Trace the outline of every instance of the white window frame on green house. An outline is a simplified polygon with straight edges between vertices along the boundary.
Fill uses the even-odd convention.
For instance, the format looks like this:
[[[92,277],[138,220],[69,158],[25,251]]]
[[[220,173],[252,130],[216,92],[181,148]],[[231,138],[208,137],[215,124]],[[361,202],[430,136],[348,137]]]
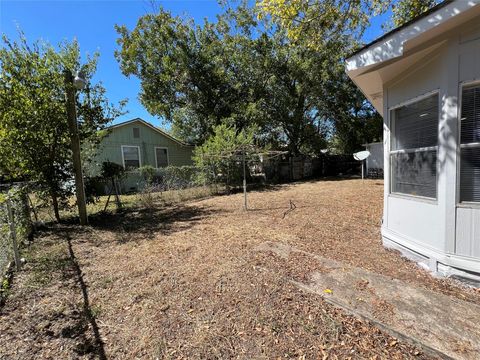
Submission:
[[[157,146],[155,147],[154,148],[155,158],[155,162],[156,168],[161,168],[158,165],[157,149],[162,149],[166,150],[167,162],[167,166],[165,167],[168,167],[170,163],[169,158],[169,151],[168,147],[161,147]]]
[[[462,142],[462,125],[465,119],[463,116],[464,106],[463,102],[464,100],[464,91],[471,89],[479,89],[480,93],[480,80],[469,80],[471,81],[466,81],[460,84],[459,89],[459,100],[458,123],[458,140],[457,163],[457,205],[461,207],[480,208],[480,201],[470,200],[462,200],[462,179],[465,174],[462,175],[462,150],[467,149],[480,149],[480,138],[476,141],[468,141]],[[480,105],[479,108],[474,110],[480,114]],[[480,129],[477,129],[478,132]]]
[[[439,128],[441,112],[441,104],[440,102],[439,89],[434,90],[411,99],[389,108],[390,124],[391,131],[390,135],[391,139],[390,143],[389,158],[390,175],[389,192],[390,196],[395,196],[411,198],[431,202],[436,202],[438,195],[438,156]],[[431,97],[437,97],[437,103],[436,140],[436,146],[411,147],[407,148],[397,148],[396,143],[397,143],[396,134],[395,114],[396,110],[400,109],[407,106],[412,105],[427,99]],[[400,154],[426,153],[429,152],[435,152],[436,159],[435,166],[435,195],[434,197],[409,193],[408,192],[394,191],[395,171],[393,156]]]
[[[128,169],[127,168],[125,164],[124,148],[136,148],[138,152],[138,160],[139,164],[138,168],[140,168],[142,165],[141,155],[140,146],[132,145],[121,145],[122,162],[124,169]]]

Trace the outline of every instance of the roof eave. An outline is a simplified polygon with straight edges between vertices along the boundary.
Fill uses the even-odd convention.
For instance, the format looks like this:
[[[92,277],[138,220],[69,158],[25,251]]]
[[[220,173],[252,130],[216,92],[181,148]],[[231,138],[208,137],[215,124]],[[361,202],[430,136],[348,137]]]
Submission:
[[[480,0],[446,0],[418,17],[384,35],[362,48],[346,59],[348,73],[371,65],[380,63],[403,55],[405,42],[406,43],[422,36],[424,42],[440,33],[448,30],[453,26],[452,19],[466,17],[465,12],[480,4]]]
[[[130,124],[135,122],[139,122],[157,132],[182,146],[193,147],[194,147],[194,145],[183,142],[175,138],[169,134],[156,127],[144,120],[140,118],[135,118],[121,123],[112,125],[108,127],[106,127],[106,130],[122,127]]]

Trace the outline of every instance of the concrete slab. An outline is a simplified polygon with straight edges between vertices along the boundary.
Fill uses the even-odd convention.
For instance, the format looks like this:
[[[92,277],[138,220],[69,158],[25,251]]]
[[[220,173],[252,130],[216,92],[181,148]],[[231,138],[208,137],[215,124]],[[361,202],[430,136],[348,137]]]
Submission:
[[[356,315],[376,323],[381,327],[410,341],[430,352],[445,358],[464,359],[480,359],[480,306],[435,292],[410,285],[405,282],[344,264],[293,248],[285,244],[268,242],[260,245],[256,250],[270,252],[285,259],[295,252],[313,257],[321,266],[321,271],[311,273],[310,282],[291,281],[304,290],[321,295],[328,301]]]

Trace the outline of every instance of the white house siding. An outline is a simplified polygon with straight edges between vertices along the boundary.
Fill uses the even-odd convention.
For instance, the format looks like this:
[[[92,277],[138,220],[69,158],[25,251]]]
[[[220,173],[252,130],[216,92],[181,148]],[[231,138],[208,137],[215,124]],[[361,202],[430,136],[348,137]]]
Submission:
[[[478,149],[478,143],[473,142],[460,144],[459,136],[462,95],[462,86],[480,85],[480,0],[453,0],[444,3],[410,23],[380,38],[347,59],[347,73],[384,117],[384,167],[385,189],[382,235],[385,246],[397,248],[406,255],[422,262],[435,272],[446,275],[460,275],[480,282],[480,204],[476,202],[460,202],[460,199],[476,199],[478,172],[467,168],[458,160],[464,148]],[[438,125],[436,199],[392,193],[390,187],[391,110],[433,93],[438,93],[439,120]],[[427,196],[432,196],[433,184],[427,177],[421,192]],[[415,136],[414,127],[406,121],[403,135]],[[432,141],[426,137],[424,142],[425,148],[415,148],[421,152],[431,151]],[[461,193],[458,185],[461,179],[470,179]],[[425,129],[432,125],[432,116],[426,118]],[[410,154],[415,146],[413,141],[410,149],[404,149]],[[471,178],[459,178],[460,171]],[[419,180],[424,177],[420,166]],[[415,184],[402,183],[411,187],[415,190]]]
[[[412,243],[424,246],[436,251],[446,251],[445,226],[445,216],[444,211],[446,200],[440,187],[444,182],[445,173],[437,169],[437,199],[433,200],[427,199],[421,199],[405,195],[390,194],[390,176],[386,176],[384,222],[384,231],[388,237],[389,232],[401,237],[404,243]],[[390,129],[390,109],[399,106],[416,98],[435,91],[439,91],[439,98],[442,102],[442,93],[441,89],[443,85],[442,79],[439,75],[446,69],[445,56],[448,50],[444,46],[422,63],[408,70],[396,79],[386,88],[384,98],[388,109],[384,113],[385,128]],[[390,163],[389,153],[390,142],[389,140],[385,150],[385,174],[389,175]],[[385,139],[391,138],[388,134]],[[439,149],[437,156],[441,155]],[[439,113],[441,108],[439,105]]]
[[[441,40],[445,42],[430,55],[388,83],[384,85],[384,91],[385,185],[384,222],[382,231],[385,241],[393,241],[433,259],[430,263],[431,269],[437,271],[437,262],[480,273],[480,206],[457,206],[457,161],[459,108],[461,85],[480,79],[480,27],[478,18],[469,23],[437,38],[432,40],[431,45]],[[437,176],[437,199],[431,200],[400,195],[390,194],[389,154],[390,144],[390,109],[421,96],[438,90],[440,106]]]

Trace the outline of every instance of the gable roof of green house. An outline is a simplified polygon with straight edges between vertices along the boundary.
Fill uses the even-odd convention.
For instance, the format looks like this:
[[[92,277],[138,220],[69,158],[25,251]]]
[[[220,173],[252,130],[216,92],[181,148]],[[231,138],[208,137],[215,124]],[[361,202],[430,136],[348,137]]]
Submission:
[[[148,127],[162,135],[181,145],[186,146],[193,146],[175,138],[166,132],[157,127],[156,127],[151,124],[140,118],[135,118],[131,120],[130,120],[117,124],[107,127],[107,130],[112,129],[119,128],[125,126],[132,125],[130,124],[140,123]]]
[[[166,132],[139,118],[137,118],[118,124],[113,125],[107,128],[107,134],[101,141],[94,161],[99,167],[104,162],[108,161],[116,163],[128,168],[137,168],[145,165],[149,165],[158,168],[168,166],[180,166],[193,164],[192,157],[194,146],[185,143],[175,138]]]

